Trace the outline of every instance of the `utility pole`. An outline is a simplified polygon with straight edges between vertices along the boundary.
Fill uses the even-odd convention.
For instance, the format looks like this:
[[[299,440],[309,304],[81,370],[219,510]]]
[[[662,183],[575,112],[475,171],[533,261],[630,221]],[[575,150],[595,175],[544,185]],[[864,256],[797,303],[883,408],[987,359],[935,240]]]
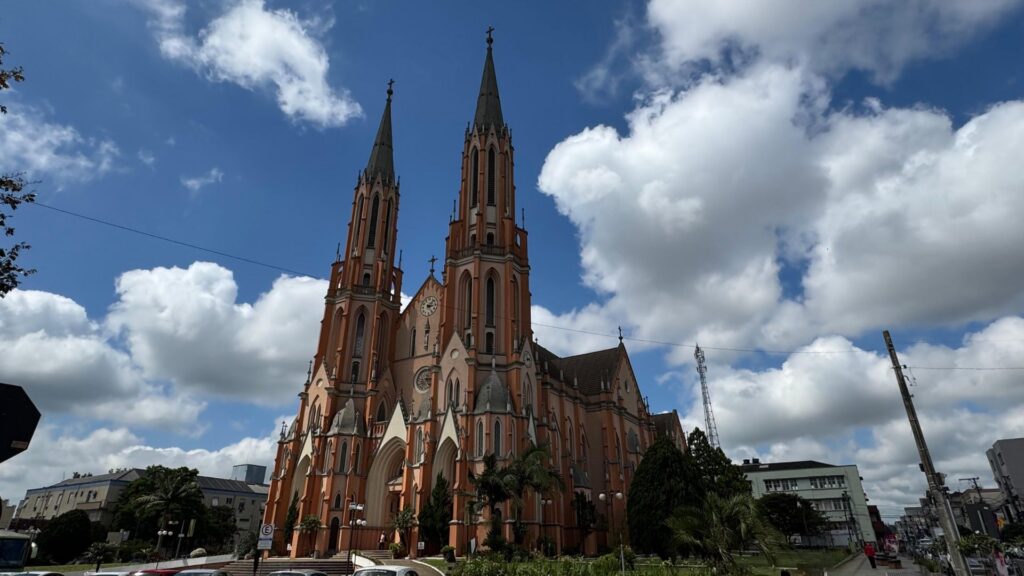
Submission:
[[[895,348],[888,330],[884,330],[883,335],[892,364],[903,401],[919,453],[921,468],[926,477],[929,493],[936,507],[952,567],[956,576],[970,576],[958,547],[959,535],[944,488],[944,481],[941,475],[936,471],[921,428],[911,396],[909,392]]]

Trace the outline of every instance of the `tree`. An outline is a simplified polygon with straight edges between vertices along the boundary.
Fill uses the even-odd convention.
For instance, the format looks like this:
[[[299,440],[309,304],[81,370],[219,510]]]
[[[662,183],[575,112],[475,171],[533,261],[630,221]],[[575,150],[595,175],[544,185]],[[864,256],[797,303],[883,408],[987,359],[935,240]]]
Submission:
[[[15,229],[8,222],[8,218],[13,216],[13,212],[23,203],[35,202],[35,193],[23,192],[26,185],[24,174],[19,171],[9,173],[0,173],[0,235],[7,237],[14,236]],[[19,285],[21,279],[36,271],[19,266],[16,261],[22,250],[31,248],[26,242],[18,242],[7,248],[0,246],[0,299]],[[22,67],[7,69],[3,68],[3,59],[7,52],[4,45],[0,42],[0,91],[11,89],[11,83],[25,81]],[[0,103],[0,114],[6,114],[8,108]]]
[[[393,517],[391,524],[392,529],[398,532],[401,543],[404,548],[408,551],[408,545],[410,538],[411,529],[417,524],[417,518],[412,508],[407,505]]]
[[[738,494],[751,494],[751,487],[741,469],[733,464],[720,448],[712,448],[706,436],[702,430],[695,428],[686,439],[689,449],[688,457],[692,459],[696,492],[700,494],[708,492],[713,492],[726,499]]]
[[[188,518],[201,518],[205,516],[205,506],[202,499],[202,493],[197,483],[198,470],[183,467],[171,469],[160,466],[151,466],[144,472],[147,481],[141,485],[146,492],[135,497],[133,503],[137,508],[137,514],[157,516],[159,527],[165,528],[169,520],[175,519],[182,523]]]
[[[499,471],[499,475],[514,506],[515,515],[513,523],[513,532],[515,543],[521,546],[525,538],[526,529],[522,519],[527,492],[531,491],[541,496],[554,489],[561,490],[565,488],[560,475],[548,464],[551,457],[546,445],[532,445],[521,453],[506,467]]]
[[[420,511],[419,518],[420,532],[427,545],[435,548],[447,543],[449,532],[448,528],[452,513],[453,499],[447,480],[439,473],[436,477],[430,498]]]
[[[509,500],[511,495],[503,470],[498,469],[496,454],[490,453],[484,456],[484,470],[477,476],[470,470],[469,479],[476,489],[477,501],[488,508],[490,515],[490,528],[484,544],[493,550],[498,550],[504,547],[505,542],[501,527],[501,517],[499,507],[502,503]]]
[[[315,547],[315,540],[317,532],[320,530],[321,526],[320,519],[315,515],[311,514],[302,518],[299,527],[300,534],[306,534],[309,540],[310,549],[313,550]]]
[[[235,513],[231,506],[214,506],[208,508],[205,517],[200,524],[202,542],[210,547],[219,549],[232,538],[237,529]]]
[[[712,568],[715,573],[744,574],[749,572],[749,568],[736,563],[733,552],[754,545],[770,560],[774,561],[773,552],[778,544],[778,537],[767,523],[762,520],[758,512],[755,500],[749,494],[737,494],[725,499],[714,492],[708,492],[700,506],[687,506],[678,510],[667,522],[676,546],[704,559]]]
[[[827,521],[824,515],[813,507],[811,502],[797,495],[783,492],[773,492],[764,496],[757,501],[759,511],[766,521],[786,537],[796,534],[807,536],[820,534]]]
[[[72,510],[54,518],[44,527],[36,540],[41,554],[57,563],[62,564],[69,562],[83,553],[91,542],[91,527],[87,513],[80,510]]]
[[[102,563],[108,561],[113,558],[115,550],[114,546],[106,542],[93,542],[87,549],[85,553],[84,558],[87,562],[91,564],[95,563],[95,571],[99,573]]]
[[[678,507],[693,503],[691,473],[693,468],[687,466],[683,453],[666,437],[658,437],[645,452],[631,483],[627,501],[627,516],[630,539],[636,549],[641,552],[657,554],[663,558],[674,556],[671,538],[664,526],[665,522]]]
[[[596,526],[598,517],[595,504],[590,500],[581,492],[575,492],[574,495],[573,505],[576,516],[576,524],[580,534],[580,541],[583,543]]]
[[[250,554],[256,551],[258,543],[258,537],[255,531],[250,530],[243,533],[236,547],[235,552],[237,558],[242,559],[246,558]]]
[[[284,538],[286,545],[291,543],[295,527],[298,521],[298,492],[295,491],[291,500],[286,516],[285,523],[283,528],[284,532]]]
[[[1014,523],[1008,523],[1004,525],[1000,533],[1000,537],[1003,542],[1013,542],[1024,539],[1024,522],[1016,522]]]

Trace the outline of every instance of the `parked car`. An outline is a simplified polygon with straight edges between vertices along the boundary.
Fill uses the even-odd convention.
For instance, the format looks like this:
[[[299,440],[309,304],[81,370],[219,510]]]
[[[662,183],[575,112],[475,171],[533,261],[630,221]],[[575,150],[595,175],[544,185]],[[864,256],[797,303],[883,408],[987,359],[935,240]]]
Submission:
[[[132,572],[128,571],[102,571],[98,572],[85,572],[83,576],[130,576]]]
[[[326,574],[320,571],[309,569],[299,569],[295,570],[289,570],[272,572],[267,576],[327,576]]]
[[[353,576],[418,576],[418,573],[413,568],[405,566],[383,565],[379,565],[356,570]]]
[[[182,570],[173,568],[171,569],[143,569],[131,573],[130,576],[174,576]]]
[[[186,569],[178,572],[176,576],[230,576],[227,572],[217,569]]]

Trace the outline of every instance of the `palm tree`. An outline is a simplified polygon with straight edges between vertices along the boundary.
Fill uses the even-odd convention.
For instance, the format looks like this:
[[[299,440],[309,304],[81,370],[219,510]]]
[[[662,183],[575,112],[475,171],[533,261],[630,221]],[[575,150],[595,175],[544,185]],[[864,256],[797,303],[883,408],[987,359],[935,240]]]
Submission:
[[[522,544],[526,534],[525,526],[522,521],[527,491],[531,491],[541,497],[555,488],[560,491],[564,489],[564,484],[559,474],[549,463],[551,456],[546,444],[540,446],[531,444],[526,450],[521,453],[505,468],[501,472],[503,483],[506,487],[515,509],[515,515],[513,527],[513,533],[517,546]]]
[[[195,471],[182,468],[174,470],[164,470],[154,473],[152,490],[134,500],[134,504],[144,513],[158,515],[160,528],[165,529],[167,522],[176,514],[180,520],[184,520],[184,512],[195,512],[202,507],[202,493],[197,483]],[[162,538],[162,534],[158,539],[157,548],[159,553]]]
[[[404,549],[408,550],[409,531],[416,525],[417,519],[412,507],[406,506],[393,517],[391,525],[392,529],[398,532],[401,544]]]
[[[481,474],[476,475],[470,470],[469,479],[476,489],[476,499],[482,506],[486,506],[490,513],[491,526],[485,544],[494,549],[500,548],[503,543],[503,537],[501,533],[499,506],[511,498],[510,486],[506,483],[507,477],[504,473],[504,469],[498,469],[496,454],[489,453],[484,456],[484,469]]]
[[[755,500],[748,494],[740,494],[725,498],[709,491],[699,506],[682,508],[665,522],[672,532],[674,542],[679,548],[686,549],[703,559],[718,572],[730,574],[744,574],[749,570],[735,562],[733,552],[754,544],[767,558],[774,561],[773,550],[778,546],[778,535],[759,515]]]
[[[299,525],[299,529],[300,533],[308,535],[311,555],[315,554],[315,539],[317,533],[321,527],[320,519],[315,515],[309,514],[311,515],[304,516]]]

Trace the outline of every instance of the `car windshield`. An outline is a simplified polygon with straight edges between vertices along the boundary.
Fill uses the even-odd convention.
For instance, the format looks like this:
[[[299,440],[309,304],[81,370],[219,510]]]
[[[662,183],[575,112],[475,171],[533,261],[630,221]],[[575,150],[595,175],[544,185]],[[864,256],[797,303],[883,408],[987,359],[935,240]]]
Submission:
[[[397,571],[393,570],[372,568],[370,569],[359,570],[355,572],[354,576],[397,576]]]

